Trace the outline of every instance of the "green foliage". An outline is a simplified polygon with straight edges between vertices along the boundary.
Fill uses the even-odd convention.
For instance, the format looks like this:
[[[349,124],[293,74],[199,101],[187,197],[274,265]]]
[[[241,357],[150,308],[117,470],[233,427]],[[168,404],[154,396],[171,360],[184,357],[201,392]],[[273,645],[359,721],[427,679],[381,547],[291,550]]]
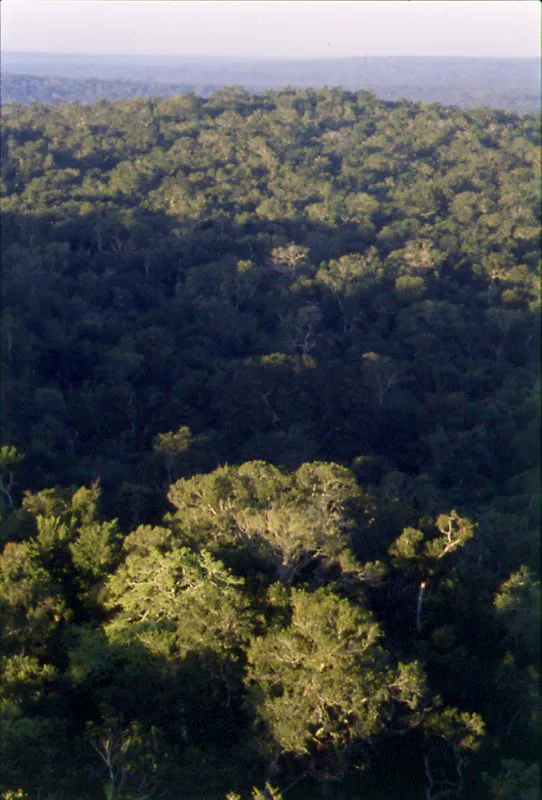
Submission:
[[[23,652],[30,653],[37,656],[43,654],[59,624],[70,616],[70,611],[60,593],[58,585],[40,564],[30,545],[23,543],[9,543],[5,547],[0,559],[0,630],[4,647],[8,652],[15,648],[23,648]]]
[[[294,474],[286,475],[264,462],[251,462],[237,468],[221,468],[210,474],[176,482],[170,489],[168,497],[178,510],[171,519],[179,535],[197,546],[216,548],[232,546],[253,555],[255,559],[273,570],[276,578],[286,584],[291,583],[303,570],[322,562],[341,564],[352,571],[361,570],[351,556],[347,533],[351,529],[355,512],[359,511],[360,495],[354,476],[346,469],[337,465],[316,462],[302,465]]]
[[[3,307],[1,338],[4,445],[0,450],[1,538],[0,572],[1,700],[2,792],[65,797],[224,796],[233,786],[240,796],[259,797],[255,786],[327,785],[357,769],[361,794],[393,767],[404,784],[431,793],[476,791],[487,761],[528,765],[535,760],[539,723],[536,712],[539,515],[538,214],[539,127],[536,116],[379,100],[372,93],[323,88],[249,94],[238,89],[149,100],[3,108]],[[530,768],[503,766],[499,780],[514,793]]]
[[[501,585],[494,598],[494,606],[497,613],[502,620],[512,641],[529,652],[532,657],[539,652],[539,637],[536,633],[539,629],[540,607],[540,581],[536,580],[531,570],[523,565],[506,580]]]
[[[81,528],[75,541],[69,545],[74,567],[83,574],[88,573],[95,579],[104,577],[115,560],[116,554],[116,541],[118,534],[116,521],[102,523],[94,522]]]
[[[139,724],[133,723],[128,726],[121,726],[117,720],[108,720],[105,724],[99,726],[91,723],[87,724],[87,739],[106,777],[104,788],[105,796],[109,800],[133,797],[144,798],[154,793],[157,788],[156,772],[159,743],[155,731],[144,731]]]
[[[461,517],[455,510],[447,514],[440,514],[435,522],[435,527],[440,534],[426,540],[422,531],[407,527],[388,549],[390,555],[395,566],[405,569],[409,564],[423,565],[432,572],[436,569],[440,560],[462,547],[474,536],[474,526],[470,521]]]
[[[0,714],[4,721],[15,720],[23,713],[23,709],[33,704],[39,703],[48,683],[55,677],[55,671],[51,664],[41,665],[37,659],[29,656],[15,655],[11,657],[3,657],[0,661],[1,686],[0,701]]]
[[[441,711],[432,711],[426,715],[423,724],[423,728],[431,737],[435,737],[464,750],[473,750],[478,747],[484,734],[484,723],[479,715],[466,712],[461,712],[453,708],[447,708]]]
[[[380,647],[381,631],[369,612],[338,598],[327,590],[321,589],[312,594],[294,589],[291,595],[292,618],[289,625],[252,640],[248,653],[249,670],[248,674],[249,696],[257,716],[265,725],[263,737],[271,751],[277,745],[280,751],[300,756],[312,756],[313,760],[324,751],[336,752],[346,762],[349,744],[356,740],[373,738],[384,728],[384,707],[393,698],[416,709],[424,691],[424,679],[418,665],[400,665],[396,672],[389,667],[384,651]]]
[[[14,484],[14,472],[19,464],[24,460],[24,455],[18,451],[16,447],[7,445],[3,445],[0,449],[0,492],[2,493],[0,513],[3,509],[4,504],[9,508],[13,507],[12,489]]]
[[[189,428],[186,426],[181,426],[177,432],[170,432],[162,434],[158,434],[155,439],[153,448],[155,453],[163,458],[168,477],[168,483],[172,483],[173,468],[179,460],[192,444],[193,438]]]
[[[81,487],[75,491],[62,492],[48,490],[25,496],[22,505],[23,509],[35,519],[36,535],[29,544],[39,561],[59,580],[65,584],[77,575],[78,590],[88,588],[105,577],[116,562],[118,553],[119,535],[117,521],[100,522],[98,518],[98,505],[101,493],[100,486],[96,483],[89,488]]]
[[[502,769],[497,777],[484,776],[490,790],[492,798],[496,800],[511,800],[515,797],[519,800],[536,800],[540,794],[540,771],[538,763],[526,764],[518,760],[510,759],[505,759],[502,764]]]
[[[412,528],[407,528],[402,533],[389,548],[389,552],[393,560],[398,566],[415,558],[419,553],[419,547],[424,538],[424,534],[420,531]]]
[[[4,471],[5,470],[15,466],[21,462],[25,457],[18,451],[16,447],[5,445],[0,448],[0,470]]]
[[[254,786],[249,796],[248,794],[246,799],[255,800],[282,800],[282,793],[276,788],[268,784],[267,783],[263,791]],[[242,800],[241,795],[235,792],[231,792],[226,796],[226,800]]]
[[[142,537],[147,531],[139,529],[125,540],[126,558],[107,583],[107,608],[117,611],[106,626],[107,637],[113,642],[129,642],[135,639],[151,652],[165,659],[177,659],[192,651],[206,651],[224,658],[237,658],[239,645],[247,636],[250,629],[250,617],[248,604],[242,593],[243,580],[231,575],[222,564],[205,551],[197,554],[185,548],[179,548],[165,530],[160,540],[143,544]],[[134,548],[134,539],[142,545]]]

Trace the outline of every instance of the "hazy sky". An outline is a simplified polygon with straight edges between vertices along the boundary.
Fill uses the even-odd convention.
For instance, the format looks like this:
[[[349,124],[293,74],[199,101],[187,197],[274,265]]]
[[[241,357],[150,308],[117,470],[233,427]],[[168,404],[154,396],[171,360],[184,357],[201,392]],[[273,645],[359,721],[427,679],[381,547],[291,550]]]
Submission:
[[[380,55],[540,56],[541,4],[536,0],[347,0],[332,3],[325,0],[221,0],[211,2],[202,0],[1,0],[1,43],[4,50],[70,53],[174,55],[210,55],[278,57],[339,57]]]

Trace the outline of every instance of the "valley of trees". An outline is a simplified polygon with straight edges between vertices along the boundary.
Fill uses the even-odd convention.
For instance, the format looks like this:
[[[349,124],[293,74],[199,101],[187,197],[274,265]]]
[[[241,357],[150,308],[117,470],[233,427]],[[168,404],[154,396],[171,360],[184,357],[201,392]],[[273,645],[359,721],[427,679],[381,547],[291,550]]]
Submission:
[[[0,453],[0,792],[3,800],[143,800],[177,798],[215,800],[305,800],[319,795],[345,800],[533,800],[538,797],[540,372],[540,115],[380,100],[372,91],[289,89],[252,94],[233,86],[210,94],[64,104],[2,106],[2,439]]]

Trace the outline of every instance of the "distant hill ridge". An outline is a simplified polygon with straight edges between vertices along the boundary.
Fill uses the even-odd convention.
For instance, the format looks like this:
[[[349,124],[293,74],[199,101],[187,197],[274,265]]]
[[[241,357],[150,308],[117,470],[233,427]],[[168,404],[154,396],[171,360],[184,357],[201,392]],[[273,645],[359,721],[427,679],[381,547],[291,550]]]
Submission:
[[[441,57],[362,57],[338,59],[266,59],[140,56],[113,56],[13,53],[3,53],[2,102],[41,102],[50,103],[75,101],[93,103],[103,97],[112,100],[140,96],[164,97],[190,90],[205,96],[221,86],[240,85],[250,91],[281,88],[331,85],[353,90],[372,89],[384,100],[404,99],[467,107],[482,105],[525,113],[539,110],[541,102],[540,63],[537,59],[515,59]]]

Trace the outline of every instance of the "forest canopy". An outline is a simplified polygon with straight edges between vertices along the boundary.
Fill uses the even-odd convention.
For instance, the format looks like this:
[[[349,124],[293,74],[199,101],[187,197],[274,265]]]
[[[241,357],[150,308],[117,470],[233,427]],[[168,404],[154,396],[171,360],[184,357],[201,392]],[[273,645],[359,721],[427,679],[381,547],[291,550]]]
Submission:
[[[2,369],[0,663],[0,790],[3,798],[213,798],[312,797],[318,790],[342,798],[499,798],[538,797],[538,549],[540,453],[539,407],[540,115],[379,99],[372,91],[289,89],[250,94],[238,85],[209,94],[63,104],[2,106]]]

